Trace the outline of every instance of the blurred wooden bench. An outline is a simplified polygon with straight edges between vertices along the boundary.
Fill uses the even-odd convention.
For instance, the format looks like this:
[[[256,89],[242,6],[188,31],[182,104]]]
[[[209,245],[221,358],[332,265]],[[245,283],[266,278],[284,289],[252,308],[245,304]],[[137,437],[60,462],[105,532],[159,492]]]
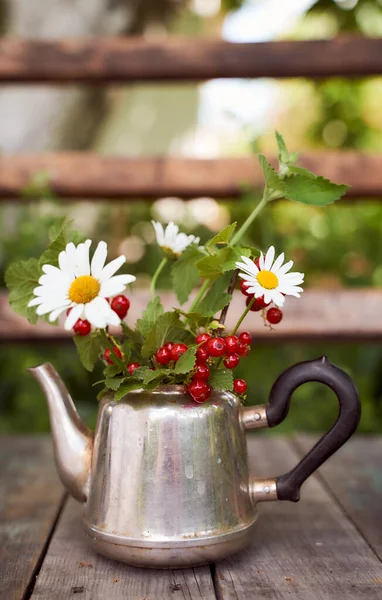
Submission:
[[[216,40],[189,40],[175,39],[150,41],[140,38],[89,40],[38,41],[3,38],[0,42],[0,84],[69,84],[102,85],[156,81],[201,81],[212,78],[301,77],[317,78],[338,76],[357,77],[382,74],[382,39],[344,37],[332,40],[235,44]],[[179,195],[185,199],[208,195],[220,198],[241,198],[243,185],[262,186],[262,175],[254,157],[207,160],[162,157],[134,158],[107,157],[89,153],[57,153],[38,155],[0,157],[0,201],[13,202],[24,197],[25,187],[41,172],[46,173],[50,186],[62,202],[85,198],[129,201]],[[353,290],[309,290],[297,306],[292,299],[286,308],[286,318],[272,335],[263,327],[260,319],[250,319],[249,326],[259,339],[268,341],[293,340],[380,340],[382,333],[382,291],[375,289]],[[344,201],[352,201],[382,198],[382,179],[381,156],[356,152],[318,152],[305,154],[301,158],[303,165],[333,179],[352,186]],[[13,315],[3,294],[0,299],[0,342],[52,342],[68,339],[64,331],[42,324],[32,329],[25,320]],[[228,319],[233,321],[242,308],[242,298],[235,297]],[[136,291],[140,306],[146,303],[148,295]],[[175,304],[174,296],[166,294],[165,303],[169,307]],[[367,320],[365,314],[374,316]]]

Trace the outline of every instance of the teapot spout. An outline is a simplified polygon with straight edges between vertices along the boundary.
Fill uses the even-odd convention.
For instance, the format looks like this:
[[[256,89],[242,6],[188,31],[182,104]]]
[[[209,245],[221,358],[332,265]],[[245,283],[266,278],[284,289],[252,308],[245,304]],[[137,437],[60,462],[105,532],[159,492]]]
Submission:
[[[83,503],[87,501],[93,443],[93,433],[82,421],[75,407],[72,399],[67,389],[59,375],[50,363],[46,363],[40,366],[28,369],[40,385],[45,394],[48,403],[56,464],[61,481],[72,496]]]

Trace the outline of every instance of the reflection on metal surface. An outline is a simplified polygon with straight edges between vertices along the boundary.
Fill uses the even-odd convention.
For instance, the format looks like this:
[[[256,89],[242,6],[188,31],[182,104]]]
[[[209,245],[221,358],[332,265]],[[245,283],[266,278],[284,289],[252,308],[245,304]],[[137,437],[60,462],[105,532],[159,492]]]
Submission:
[[[251,498],[254,504],[258,502],[279,500],[278,499],[276,481],[276,479],[251,479],[249,486],[249,490]]]
[[[266,404],[254,406],[241,407],[240,412],[240,419],[242,424],[246,430],[268,427],[268,423],[266,411]]]

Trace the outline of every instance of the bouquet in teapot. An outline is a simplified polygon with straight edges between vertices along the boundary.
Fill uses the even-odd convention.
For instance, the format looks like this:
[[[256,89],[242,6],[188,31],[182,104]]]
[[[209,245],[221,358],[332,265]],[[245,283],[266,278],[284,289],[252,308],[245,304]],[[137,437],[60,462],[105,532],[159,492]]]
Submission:
[[[66,224],[51,233],[51,243],[39,259],[33,258],[12,264],[6,274],[6,282],[10,291],[9,300],[11,307],[34,324],[41,318],[53,324],[63,319],[65,329],[72,332],[83,366],[91,372],[99,359],[104,362],[104,379],[99,397],[112,392],[117,402],[131,391],[142,388],[151,390],[161,385],[181,384],[185,386],[194,402],[201,403],[208,399],[213,389],[230,390],[244,398],[247,387],[245,380],[235,378],[234,370],[250,351],[251,335],[245,329],[244,320],[251,311],[259,312],[270,329],[283,319],[283,306],[289,296],[301,297],[304,274],[293,270],[293,262],[272,246],[268,250],[248,247],[243,242],[244,235],[260,212],[272,201],[285,199],[311,205],[324,206],[338,200],[345,192],[348,186],[336,184],[297,165],[297,153],[290,154],[282,137],[276,132],[279,166],[275,170],[263,154],[258,157],[264,177],[264,191],[261,199],[243,224],[232,223],[203,244],[194,236],[180,232],[177,225],[152,222],[163,257],[151,281],[151,298],[135,325],[129,323],[128,315],[130,304],[128,286],[134,284],[135,276],[125,273],[117,274],[126,261],[123,255],[107,262],[107,244],[101,240],[93,250],[91,240],[84,240]],[[179,306],[165,312],[157,288],[157,280],[163,269],[170,269],[173,287]],[[243,295],[243,311],[232,330],[226,330],[225,322],[233,292],[238,287]]]

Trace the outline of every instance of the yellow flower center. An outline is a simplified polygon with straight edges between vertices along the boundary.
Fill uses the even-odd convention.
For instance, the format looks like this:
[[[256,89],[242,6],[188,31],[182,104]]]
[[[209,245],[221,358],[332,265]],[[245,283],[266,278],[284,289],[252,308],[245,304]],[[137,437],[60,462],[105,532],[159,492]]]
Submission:
[[[264,288],[268,290],[270,290],[274,289],[278,286],[279,282],[277,277],[273,272],[265,270],[261,270],[257,275],[256,277],[259,284]]]
[[[84,275],[75,279],[72,283],[69,290],[69,299],[73,302],[80,304],[85,304],[91,302],[95,298],[96,298],[100,290],[100,283],[93,277],[89,275]]]

